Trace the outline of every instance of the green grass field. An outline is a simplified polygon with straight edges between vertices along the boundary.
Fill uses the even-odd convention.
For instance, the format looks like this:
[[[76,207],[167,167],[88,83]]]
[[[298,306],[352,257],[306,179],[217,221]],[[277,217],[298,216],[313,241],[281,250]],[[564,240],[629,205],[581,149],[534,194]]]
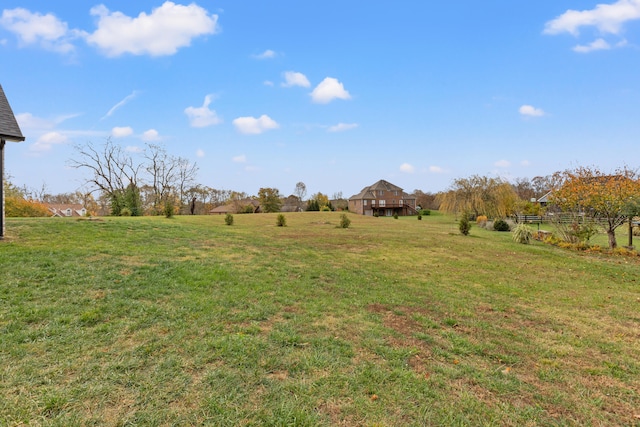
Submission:
[[[223,216],[110,218],[95,221],[70,219],[8,219],[6,239],[0,245],[0,425],[95,426],[205,425],[220,426],[433,426],[640,425],[640,258],[570,251],[536,242],[530,245],[514,244],[510,234],[472,228],[470,237],[460,235],[453,217],[440,215],[394,219],[350,215],[351,228],[338,228],[339,213],[286,213],[287,227],[276,227],[276,214],[236,215],[234,226],[225,225]]]

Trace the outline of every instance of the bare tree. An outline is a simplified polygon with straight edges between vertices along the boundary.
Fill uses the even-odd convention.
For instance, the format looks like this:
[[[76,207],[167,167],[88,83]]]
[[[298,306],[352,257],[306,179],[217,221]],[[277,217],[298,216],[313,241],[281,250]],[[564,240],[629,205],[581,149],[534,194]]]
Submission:
[[[298,207],[301,208],[303,207],[304,199],[306,196],[307,192],[306,185],[302,182],[298,182],[295,187],[294,194],[298,199]]]
[[[75,148],[77,157],[70,160],[71,167],[89,170],[92,176],[87,182],[93,187],[93,191],[99,190],[111,197],[125,190],[130,183],[137,185],[138,181],[138,176],[141,165],[134,162],[133,158],[119,146],[114,144],[109,137],[102,147],[96,147],[90,142],[84,145],[77,145]]]
[[[146,160],[145,170],[148,174],[153,194],[152,199],[154,210],[159,211],[161,206],[171,197],[178,197],[182,205],[186,204],[186,198],[187,189],[194,183],[198,168],[196,164],[191,164],[187,159],[170,155],[166,151],[162,146],[152,144],[148,144],[143,155]]]
[[[140,204],[136,200],[142,199],[142,204],[147,212],[161,213],[164,209],[164,204],[179,197],[181,202],[185,204],[187,189],[193,185],[198,169],[197,165],[191,163],[186,159],[169,155],[161,145],[148,144],[142,155],[142,159],[135,160],[130,153],[113,143],[111,139],[107,139],[103,146],[97,147],[90,143],[83,145],[76,146],[76,157],[70,160],[70,166],[91,171],[91,176],[87,181],[92,191],[98,190],[110,200],[112,214],[118,214],[119,210],[127,203],[128,198],[137,199],[129,203],[134,205],[129,210],[138,210]]]

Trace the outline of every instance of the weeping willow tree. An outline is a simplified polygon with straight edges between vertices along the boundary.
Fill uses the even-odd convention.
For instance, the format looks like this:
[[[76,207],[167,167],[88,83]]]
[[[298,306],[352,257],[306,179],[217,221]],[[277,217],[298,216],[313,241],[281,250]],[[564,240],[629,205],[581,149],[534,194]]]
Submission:
[[[511,184],[499,178],[492,178],[475,175],[468,178],[462,178],[456,179],[448,190],[438,195],[437,200],[440,205],[440,210],[449,213],[454,213],[469,212],[476,216],[485,215],[490,218],[504,218],[514,213],[516,204],[518,198]]]

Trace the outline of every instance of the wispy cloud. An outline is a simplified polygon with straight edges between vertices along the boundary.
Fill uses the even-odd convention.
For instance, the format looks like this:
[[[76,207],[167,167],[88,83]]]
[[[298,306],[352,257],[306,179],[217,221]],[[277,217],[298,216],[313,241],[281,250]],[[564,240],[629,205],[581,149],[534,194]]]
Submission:
[[[428,167],[429,173],[440,174],[446,173],[446,171],[443,167],[433,165]]]
[[[408,163],[403,163],[400,167],[400,171],[406,173],[413,174],[415,171],[415,167],[412,165]]]
[[[53,132],[48,132],[39,137],[37,141],[31,145],[30,144],[29,151],[36,153],[40,153],[50,151],[54,145],[66,144],[65,143],[69,142],[69,138],[65,135],[55,131],[51,131]]]
[[[115,111],[127,104],[129,102],[137,97],[139,93],[139,91],[134,90],[131,94],[127,96],[119,102],[112,107],[101,119],[102,120],[103,120],[113,115]]]
[[[80,116],[82,114],[72,114],[60,115],[50,119],[47,119],[35,116],[30,113],[23,113],[15,115],[18,122],[20,127],[24,132],[25,130],[32,131],[37,131],[50,130],[67,120]]]
[[[125,151],[133,153],[141,153],[145,150],[141,147],[137,146],[127,146],[125,149]]]
[[[204,158],[205,156],[206,155],[204,150],[200,149],[199,149],[197,150],[196,151],[196,156],[199,158]]]
[[[247,161],[246,156],[247,155],[241,154],[243,155],[239,155],[232,158],[232,161],[236,163],[244,163]]]
[[[349,123],[351,124],[343,123],[339,123],[336,125],[330,126],[327,130],[327,132],[342,132],[351,130],[357,128],[359,125],[356,123]]]
[[[495,166],[501,168],[508,168],[511,166],[511,162],[507,160],[501,159],[503,160],[499,160],[494,163]]]

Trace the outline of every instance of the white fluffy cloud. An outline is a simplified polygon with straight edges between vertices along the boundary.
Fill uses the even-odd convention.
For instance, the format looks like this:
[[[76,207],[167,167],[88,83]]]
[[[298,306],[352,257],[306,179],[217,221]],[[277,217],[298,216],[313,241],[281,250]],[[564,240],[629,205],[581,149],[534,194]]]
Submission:
[[[272,119],[268,115],[263,115],[258,118],[250,117],[240,117],[234,120],[233,119],[233,124],[240,133],[247,134],[260,134],[266,131],[279,128],[279,124]]]
[[[196,152],[196,156],[199,158],[204,158],[205,156],[205,151],[201,149],[198,149]]]
[[[344,85],[336,79],[331,77],[327,77],[312,91],[311,95],[313,102],[324,104],[328,103],[335,99],[340,99],[347,100],[352,98],[348,91],[344,89]]]
[[[568,10],[564,13],[556,18],[546,23],[544,33],[549,34],[556,34],[567,32],[574,35],[578,35],[581,27],[594,26],[602,33],[617,34],[621,32],[623,24],[629,21],[640,19],[640,0],[619,0],[611,4],[598,4],[594,9],[578,11],[576,10]]]
[[[415,167],[412,165],[408,163],[403,163],[400,167],[400,171],[405,173],[409,173],[411,174],[415,172]]]
[[[17,36],[21,45],[37,45],[45,49],[61,53],[69,53],[74,51],[75,47],[72,43],[73,39],[77,38],[83,35],[82,31],[74,30],[70,30],[67,23],[60,20],[53,14],[47,14],[33,13],[26,9],[21,8],[3,10],[0,20],[0,25]]]
[[[311,85],[309,81],[305,75],[301,73],[292,71],[288,71],[283,73],[285,81],[282,84],[283,87],[290,87],[297,86],[306,87],[310,87]]]
[[[202,107],[187,107],[184,111],[189,118],[191,126],[199,128],[220,124],[222,121],[214,110],[210,110],[209,106],[213,99],[213,95],[206,95]]]
[[[133,129],[130,127],[114,127],[111,132],[111,135],[115,138],[119,138],[129,136],[133,134]]]
[[[149,129],[142,134],[142,140],[145,141],[149,142],[158,141],[161,139],[158,131],[154,129]]]
[[[531,117],[540,117],[545,115],[545,113],[542,109],[536,108],[530,105],[522,105],[519,109],[519,113],[524,116]]]
[[[170,1],[166,1],[160,7],[153,9],[150,14],[142,12],[136,17],[130,17],[120,12],[111,12],[103,5],[96,6],[91,9],[91,15],[98,17],[97,30],[86,37],[88,43],[96,46],[108,56],[113,57],[124,54],[160,56],[175,54],[179,48],[189,46],[193,38],[217,32],[217,15],[208,13],[205,9],[193,3],[187,6],[176,4]]]
[[[331,126],[326,130],[329,132],[342,132],[354,129],[358,127],[359,125],[355,123],[349,123],[351,124],[343,123],[339,123],[336,125]]]

